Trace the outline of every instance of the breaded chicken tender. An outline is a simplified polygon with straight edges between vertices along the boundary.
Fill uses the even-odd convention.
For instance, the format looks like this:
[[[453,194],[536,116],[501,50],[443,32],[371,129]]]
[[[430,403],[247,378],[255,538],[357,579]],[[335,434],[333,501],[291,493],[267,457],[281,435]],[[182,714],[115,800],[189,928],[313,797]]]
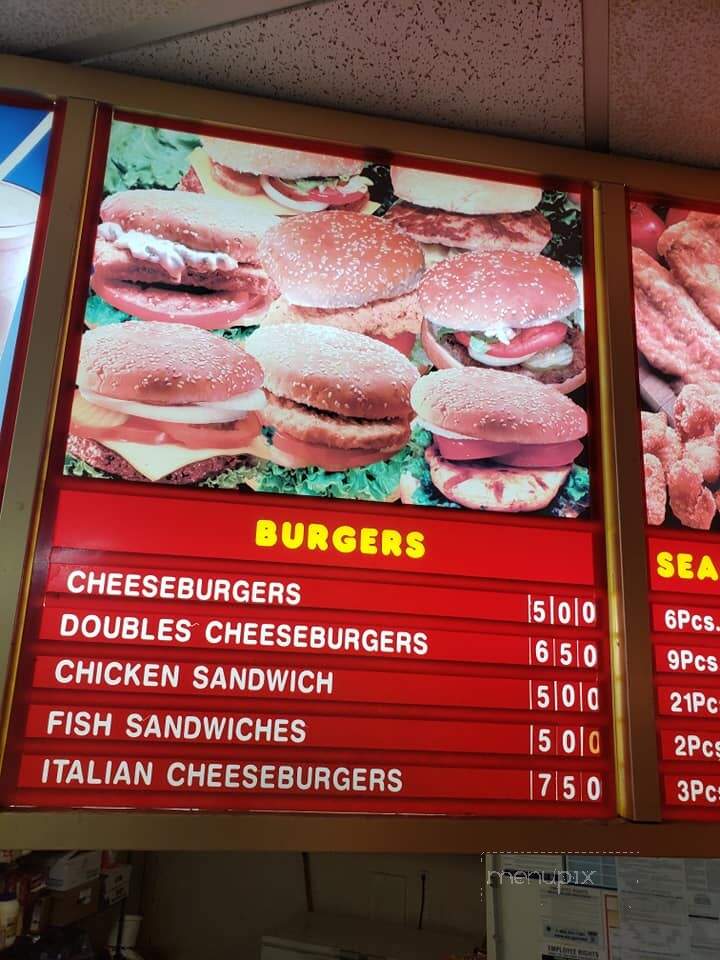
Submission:
[[[657,456],[649,453],[644,453],[644,472],[647,518],[648,523],[652,525],[661,525],[665,519],[667,503],[667,496],[665,472],[661,463]]]
[[[694,384],[690,384],[683,387],[676,402],[674,414],[678,431],[683,440],[687,440],[711,436],[720,422],[720,390]]]
[[[716,502],[711,491],[703,483],[702,470],[690,459],[684,459],[670,467],[667,476],[671,511],[684,526],[694,529],[709,530],[716,512]]]
[[[645,453],[651,454],[658,458],[662,465],[665,472],[675,463],[683,458],[683,444],[676,430],[668,425],[666,412],[651,413],[644,410],[641,414],[643,449]]]
[[[716,484],[720,478],[720,451],[715,436],[687,440],[685,446],[684,457],[696,464],[701,470],[704,482],[710,485]]]
[[[698,212],[691,212],[687,218],[671,226],[663,232],[658,241],[658,251],[668,263],[673,277],[680,283],[715,326],[720,328],[720,215]]]

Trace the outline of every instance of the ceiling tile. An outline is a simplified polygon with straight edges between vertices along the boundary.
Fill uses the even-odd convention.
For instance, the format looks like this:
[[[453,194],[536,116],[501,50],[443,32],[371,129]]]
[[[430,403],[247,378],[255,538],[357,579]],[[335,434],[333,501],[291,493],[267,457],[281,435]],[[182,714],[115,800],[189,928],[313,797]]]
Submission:
[[[720,113],[720,7],[716,0],[617,0],[610,0],[610,145],[612,151],[707,166],[720,166],[720,126],[716,119]]]
[[[197,0],[153,0],[150,5],[147,0],[3,0],[0,27],[0,52],[23,54],[45,47],[81,39],[125,27],[134,22],[141,22],[151,16],[155,17],[194,5]]]
[[[574,145],[583,142],[582,33],[580,0],[446,0],[340,0],[289,10],[97,60],[94,64],[149,76],[368,113]]]

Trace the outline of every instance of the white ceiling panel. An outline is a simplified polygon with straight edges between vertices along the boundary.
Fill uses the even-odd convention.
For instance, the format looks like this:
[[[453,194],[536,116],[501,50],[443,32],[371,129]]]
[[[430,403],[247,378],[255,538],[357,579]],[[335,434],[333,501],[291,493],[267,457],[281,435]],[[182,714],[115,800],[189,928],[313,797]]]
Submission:
[[[714,0],[610,0],[610,150],[617,152],[706,166],[720,166],[720,56],[720,4]]]
[[[351,110],[574,145],[584,143],[581,0],[379,0],[338,0],[293,9],[98,59],[94,65],[166,79]]]

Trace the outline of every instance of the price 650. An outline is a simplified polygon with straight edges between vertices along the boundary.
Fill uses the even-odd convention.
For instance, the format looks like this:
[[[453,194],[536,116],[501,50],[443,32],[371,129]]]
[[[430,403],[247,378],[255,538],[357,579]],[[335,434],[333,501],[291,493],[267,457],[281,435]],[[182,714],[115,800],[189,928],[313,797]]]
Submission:
[[[528,622],[532,624],[541,624],[565,626],[594,626],[597,621],[597,607],[594,600],[577,598],[559,598],[554,596],[536,597],[528,594]]]

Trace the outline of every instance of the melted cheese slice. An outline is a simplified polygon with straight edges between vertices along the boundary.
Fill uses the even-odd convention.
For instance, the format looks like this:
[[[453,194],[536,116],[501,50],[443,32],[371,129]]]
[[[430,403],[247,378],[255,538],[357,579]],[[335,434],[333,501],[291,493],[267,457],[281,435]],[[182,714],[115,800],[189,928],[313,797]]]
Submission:
[[[214,448],[192,449],[183,446],[170,444],[156,445],[103,439],[102,444],[118,454],[150,481],[155,482],[175,471],[200,461],[218,456],[233,456],[247,452],[247,447],[224,449]]]
[[[287,208],[275,202],[263,192],[255,195],[245,196],[233,193],[220,184],[213,178],[209,156],[202,148],[198,147],[190,155],[190,164],[195,171],[206,194],[241,203],[250,211],[278,216],[292,216],[297,215],[298,211]],[[379,204],[368,200],[358,212],[370,215],[378,209]]]

